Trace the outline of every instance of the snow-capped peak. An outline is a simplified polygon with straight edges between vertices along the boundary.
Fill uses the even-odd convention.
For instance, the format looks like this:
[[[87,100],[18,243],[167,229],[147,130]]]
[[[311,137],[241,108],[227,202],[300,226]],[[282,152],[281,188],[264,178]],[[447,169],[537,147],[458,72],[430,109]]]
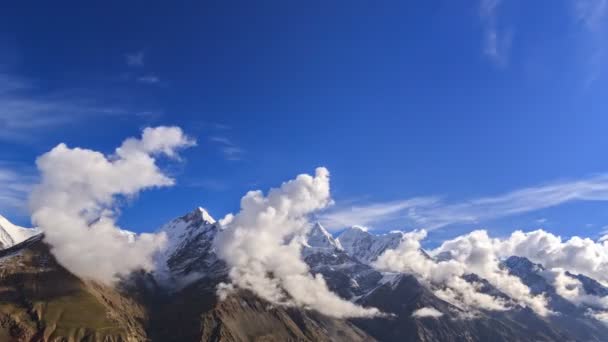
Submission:
[[[159,232],[164,232],[167,236],[168,243],[165,254],[170,255],[189,238],[204,231],[206,227],[213,225],[216,221],[203,207],[198,207],[194,210],[187,214],[177,218],[162,226],[159,230]]]
[[[337,249],[342,251],[342,248],[339,243],[334,238],[320,223],[315,223],[315,224],[308,233],[306,239],[307,247],[313,248],[317,250],[320,249],[325,249],[332,252]]]
[[[209,266],[217,262],[217,258],[213,252],[213,242],[219,229],[213,217],[202,207],[198,207],[191,212],[187,214],[172,220],[160,228],[159,232],[165,233],[167,238],[167,244],[164,249],[157,257],[157,275],[162,280],[177,276],[182,277],[190,276],[193,272],[201,275]]]
[[[202,219],[204,221],[212,224],[216,222],[216,220],[209,214],[207,210],[201,207],[199,207],[194,211],[198,211],[199,212]]]
[[[18,226],[13,224],[7,219],[0,214],[0,249],[7,248],[26,240],[31,237],[40,233],[40,230],[37,228],[26,228]]]
[[[372,262],[387,249],[393,249],[397,247],[403,238],[403,232],[399,231],[392,231],[386,234],[376,235],[369,232],[364,227],[354,226],[342,232],[337,238],[337,243],[351,256],[364,263],[368,263]]]

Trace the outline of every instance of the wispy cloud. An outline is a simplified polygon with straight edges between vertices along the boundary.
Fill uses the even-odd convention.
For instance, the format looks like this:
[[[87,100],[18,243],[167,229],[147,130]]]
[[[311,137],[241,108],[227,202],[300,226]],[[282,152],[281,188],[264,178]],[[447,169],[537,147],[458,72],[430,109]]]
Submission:
[[[146,75],[138,77],[137,80],[139,83],[150,84],[157,84],[160,82],[160,78],[158,76],[151,74],[147,75]]]
[[[198,180],[184,181],[183,183],[185,186],[197,188],[202,188],[206,190],[213,191],[223,191],[229,188],[228,184],[222,181],[215,179],[196,179]]]
[[[331,229],[340,228],[357,225],[364,226],[372,225],[379,223],[405,219],[408,215],[408,210],[420,207],[428,207],[438,203],[440,199],[433,197],[418,197],[399,201],[375,203],[364,205],[354,205],[345,207],[339,205],[330,209],[329,211],[321,215],[320,219],[326,227]]]
[[[209,138],[210,141],[218,143],[225,145],[232,146],[234,145],[231,140],[225,137],[217,136],[213,136]]]
[[[365,205],[344,207],[338,205],[320,216],[320,220],[330,228],[334,229],[352,225],[363,225],[375,227],[382,224],[391,224],[410,225],[416,228],[425,228],[431,230],[459,223],[478,223],[489,220],[543,209],[574,201],[608,201],[608,174],[602,174],[579,180],[558,182],[540,186],[520,189],[492,197],[481,197],[462,202],[448,202],[437,197],[422,197],[390,202],[373,203]]]
[[[490,59],[494,63],[498,66],[503,67],[508,65],[513,35],[513,31],[508,28],[503,28],[498,25],[498,10],[503,0],[480,0],[479,17],[482,25],[483,33],[482,50],[484,55]]]
[[[76,95],[71,95],[67,92],[48,92],[44,95],[39,94],[38,88],[34,82],[5,73],[0,75],[0,139],[7,140],[27,141],[32,140],[35,132],[68,123],[72,123],[76,120],[94,115],[117,115],[127,113],[123,109],[102,104],[94,99]]]
[[[125,61],[128,66],[135,67],[143,67],[144,65],[144,59],[145,55],[143,51],[138,51],[138,52],[126,54],[125,57]]]
[[[0,214],[23,214],[27,213],[27,197],[36,179],[35,174],[32,170],[26,168],[15,164],[4,162],[0,162]]]
[[[230,139],[226,137],[222,136],[213,136],[209,138],[210,141],[220,145],[220,149],[224,156],[225,160],[236,161],[241,160],[244,150],[237,145]]]
[[[227,130],[231,129],[231,126],[225,124],[214,122],[216,123],[211,123],[211,125],[214,129],[219,130]]]
[[[585,84],[589,85],[600,78],[607,66],[606,57],[606,40],[605,38],[608,33],[608,23],[606,20],[608,16],[608,0],[574,0],[573,14],[579,24],[581,32],[583,36],[581,47],[587,59],[586,64],[587,72]]]
[[[575,0],[575,13],[577,17],[586,28],[591,31],[595,31],[602,28],[601,27],[603,24],[603,20],[605,19],[608,8],[608,0]]]

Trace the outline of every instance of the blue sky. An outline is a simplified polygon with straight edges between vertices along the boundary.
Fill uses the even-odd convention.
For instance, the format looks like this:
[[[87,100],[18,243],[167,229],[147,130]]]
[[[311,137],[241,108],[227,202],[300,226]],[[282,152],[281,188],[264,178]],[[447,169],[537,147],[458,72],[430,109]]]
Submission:
[[[35,158],[60,142],[110,153],[128,136],[136,136],[146,126],[177,125],[199,141],[197,147],[184,151],[182,161],[165,165],[178,182],[175,187],[146,192],[124,204],[120,224],[136,231],[148,231],[200,204],[219,217],[238,208],[240,198],[248,189],[267,189],[300,173],[312,173],[317,166],[325,166],[332,172],[332,190],[335,206],[319,218],[334,221],[335,229],[355,219],[379,231],[433,226],[432,238],[439,239],[482,227],[501,235],[516,229],[543,228],[567,236],[574,234],[597,237],[608,223],[606,136],[608,100],[608,0],[509,1],[505,0],[433,1],[418,2],[370,1],[293,2],[277,1],[108,2],[95,5],[61,1],[35,7],[15,3],[0,12],[0,213],[23,225],[30,221],[22,203],[31,184],[36,182]]]

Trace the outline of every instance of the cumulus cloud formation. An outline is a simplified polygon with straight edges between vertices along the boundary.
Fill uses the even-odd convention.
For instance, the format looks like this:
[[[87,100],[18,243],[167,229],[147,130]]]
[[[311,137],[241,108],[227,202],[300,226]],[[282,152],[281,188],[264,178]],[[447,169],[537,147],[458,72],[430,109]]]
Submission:
[[[516,255],[526,257],[534,262],[542,264],[547,268],[562,268],[574,273],[586,275],[604,283],[608,283],[608,241],[595,242],[591,239],[576,236],[564,241],[561,237],[542,230],[538,230],[530,232],[514,231],[508,239],[494,241],[500,256]]]
[[[547,307],[547,301],[544,295],[533,295],[528,287],[517,277],[512,275],[501,265],[501,261],[511,256],[525,257],[536,263],[543,265],[544,269],[540,274],[555,288],[557,293],[574,304],[591,307],[589,315],[601,320],[608,311],[608,297],[601,297],[586,293],[583,283],[571,274],[585,275],[606,284],[608,280],[608,241],[602,240],[596,242],[590,239],[575,236],[567,240],[543,230],[528,232],[516,231],[506,238],[491,238],[485,230],[478,230],[444,242],[434,250],[427,252],[435,258],[430,258],[421,252],[421,242],[426,236],[425,231],[415,231],[404,234],[404,239],[397,248],[385,251],[372,265],[381,270],[410,273],[432,286],[437,296],[455,305],[488,310],[506,310],[515,304],[528,307],[543,316],[552,313]],[[467,274],[474,274],[486,280],[497,289],[509,297],[492,296],[480,291],[482,284],[473,279],[464,280]]]
[[[482,230],[478,230],[465,235],[445,242],[437,249],[432,253],[435,254],[445,252],[449,253],[453,259],[465,265],[468,272],[474,273],[488,280],[491,284],[504,293],[518,302],[520,305],[529,307],[538,313],[544,316],[548,313],[546,299],[541,296],[533,296],[527,286],[523,284],[519,278],[510,274],[504,268],[500,267],[501,255],[495,245],[495,241],[489,237],[486,231]]]
[[[110,155],[87,149],[69,147],[62,143],[38,158],[36,162],[41,178],[31,194],[30,203],[33,222],[44,231],[46,241],[52,246],[52,251],[59,262],[71,271],[83,277],[108,283],[114,281],[117,276],[139,268],[152,269],[152,256],[164,243],[165,235],[149,234],[134,235],[121,229],[115,222],[117,196],[133,196],[145,189],[173,185],[175,181],[163,173],[156,164],[156,157],[162,155],[175,159],[179,149],[194,145],[194,141],[186,136],[179,127],[145,128],[141,138],[128,138]]]
[[[314,276],[310,274],[308,266],[301,258],[301,248],[304,237],[311,225],[307,217],[312,213],[327,206],[331,202],[328,169],[318,167],[314,176],[302,174],[276,188],[270,190],[266,196],[260,191],[250,191],[241,200],[241,211],[235,215],[229,215],[220,221],[225,227],[216,238],[216,252],[230,267],[229,276],[234,285],[252,291],[263,298],[273,303],[285,305],[296,305],[310,308],[334,317],[356,317],[371,316],[379,314],[377,309],[361,307],[342,299],[329,290],[323,277],[318,274]],[[231,287],[222,285],[217,294],[224,296]]]
[[[476,281],[467,281],[462,277],[468,274],[473,273],[485,279],[492,285],[515,301],[518,305],[529,307],[540,315],[544,316],[548,314],[546,298],[532,295],[528,287],[523,284],[518,277],[510,275],[507,271],[500,267],[500,260],[491,240],[485,231],[479,231],[445,242],[435,250],[431,251],[431,255],[449,255],[449,258],[431,259],[422,253],[420,241],[426,237],[426,231],[415,231],[404,234],[404,239],[396,249],[388,250],[379,257],[374,264],[376,268],[387,271],[412,273],[416,275],[422,280],[434,286],[436,295],[454,305],[489,310],[506,310],[515,304],[504,298],[490,295],[479,290],[483,284]]]
[[[413,312],[412,317],[419,318],[427,317],[434,318],[438,318],[444,315],[442,313],[434,308],[430,307],[424,307],[419,309],[418,309]]]
[[[557,293],[571,302],[577,305],[587,305],[600,308],[608,308],[608,297],[603,297],[587,294],[582,283],[577,279],[567,274],[565,270],[560,268],[552,268],[554,269],[547,270],[543,272],[543,276],[555,287]]]

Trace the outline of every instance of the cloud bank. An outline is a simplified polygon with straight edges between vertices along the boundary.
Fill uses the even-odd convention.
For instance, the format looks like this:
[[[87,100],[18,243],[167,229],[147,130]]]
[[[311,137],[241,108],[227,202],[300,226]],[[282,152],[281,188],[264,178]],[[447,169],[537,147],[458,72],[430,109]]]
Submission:
[[[69,147],[62,143],[38,158],[36,162],[41,178],[31,194],[30,203],[33,223],[44,231],[46,241],[51,245],[53,254],[61,264],[79,276],[107,283],[114,281],[117,276],[140,268],[151,269],[153,264],[152,256],[165,242],[165,235],[149,234],[135,235],[124,231],[115,223],[117,196],[133,196],[145,189],[173,185],[174,181],[160,170],[156,163],[156,157],[162,155],[175,159],[179,149],[194,145],[194,141],[186,136],[179,127],[144,128],[141,138],[128,138],[110,155],[87,149]]]
[[[608,283],[608,241],[594,241],[588,238],[574,237],[564,240],[560,237],[542,230],[528,232],[516,231],[506,238],[491,238],[485,230],[478,230],[444,242],[437,248],[427,252],[435,258],[429,258],[421,252],[421,242],[426,236],[426,231],[415,231],[404,234],[404,239],[397,248],[384,252],[373,265],[380,270],[410,273],[432,286],[437,296],[455,305],[466,308],[475,308],[489,310],[507,310],[515,304],[530,308],[540,315],[544,316],[552,313],[547,307],[547,301],[544,295],[533,295],[527,286],[501,266],[501,260],[511,256],[525,257],[545,267],[540,273],[556,290],[557,294],[577,305],[583,305],[591,307],[589,315],[598,319],[605,317],[608,312],[608,298],[587,294],[581,281],[566,273],[581,274],[595,279],[605,284]],[[510,298],[491,295],[480,290],[484,285],[477,280],[465,281],[463,277],[472,273],[478,275]]]
[[[422,253],[420,241],[426,237],[426,231],[415,231],[404,234],[403,242],[395,249],[386,251],[374,262],[373,267],[386,271],[412,273],[420,279],[436,288],[435,293],[438,297],[459,307],[501,311],[509,309],[515,304],[531,308],[540,315],[544,316],[548,314],[546,299],[541,296],[533,296],[528,288],[519,279],[500,267],[500,261],[492,246],[492,242],[484,231],[478,231],[446,242],[431,253],[438,255],[443,252],[449,252],[452,256],[447,260],[438,260],[432,259]],[[483,285],[478,281],[467,282],[462,276],[473,273],[485,279],[495,287],[516,301],[516,303],[511,303],[505,298],[492,296],[477,290]]]
[[[265,197],[261,191],[250,191],[241,200],[241,211],[235,215],[229,215],[221,221],[225,227],[218,235],[215,242],[218,255],[227,263],[230,269],[229,274],[232,283],[238,287],[250,290],[268,301],[278,304],[303,306],[333,317],[365,317],[379,314],[377,309],[361,307],[342,299],[329,290],[323,277],[319,274],[312,276],[307,265],[301,258],[301,246],[305,235],[311,226],[307,216],[327,206],[330,202],[329,171],[324,168],[317,168],[314,176],[302,174],[276,188],[270,190]],[[218,290],[220,297],[225,296],[225,290],[232,288],[223,283]]]
[[[574,273],[586,275],[604,283],[608,283],[608,240],[596,242],[588,238],[583,238],[576,236],[564,241],[561,237],[542,230],[537,230],[530,232],[514,231],[509,238],[502,240],[496,240],[495,244],[499,254],[503,256],[516,255],[525,257],[548,268],[562,268]]]

